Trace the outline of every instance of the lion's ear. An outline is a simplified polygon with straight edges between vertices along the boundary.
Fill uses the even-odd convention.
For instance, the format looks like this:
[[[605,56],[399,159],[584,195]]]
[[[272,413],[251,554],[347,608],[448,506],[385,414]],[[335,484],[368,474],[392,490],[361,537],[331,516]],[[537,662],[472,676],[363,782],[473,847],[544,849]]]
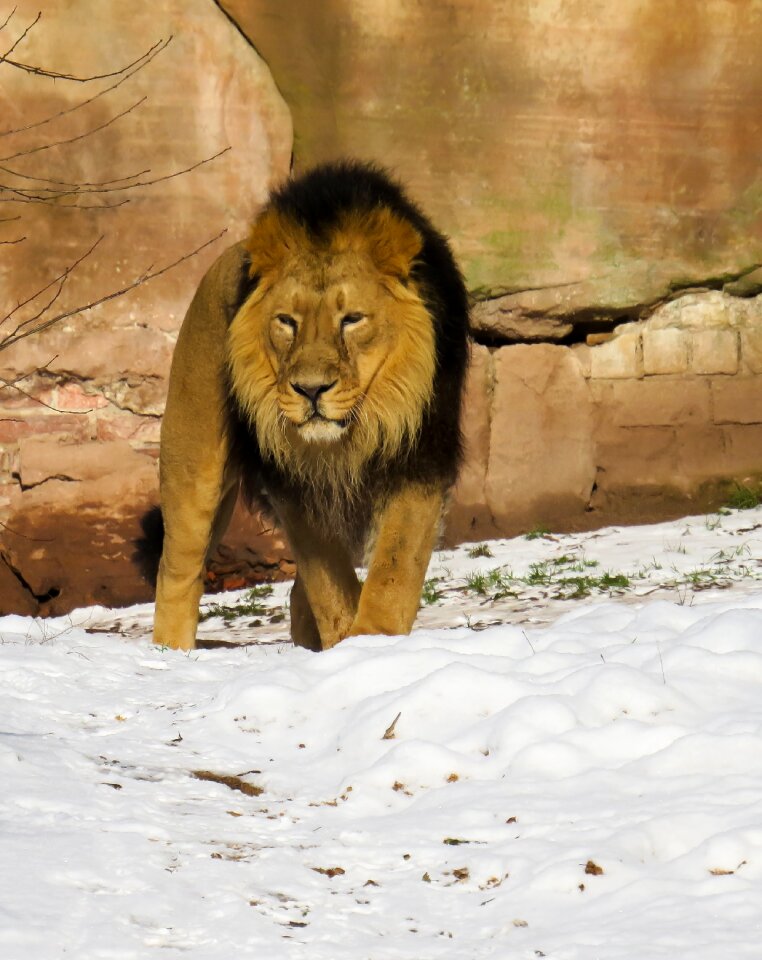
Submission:
[[[302,232],[298,226],[286,220],[273,209],[267,209],[254,223],[245,246],[250,258],[250,277],[260,276],[279,271],[287,258],[294,255],[304,244]]]
[[[334,248],[342,249],[353,248],[367,253],[382,273],[404,280],[409,276],[415,260],[423,247],[423,238],[411,222],[388,209],[383,207],[346,222],[343,229],[334,237],[333,244]]]

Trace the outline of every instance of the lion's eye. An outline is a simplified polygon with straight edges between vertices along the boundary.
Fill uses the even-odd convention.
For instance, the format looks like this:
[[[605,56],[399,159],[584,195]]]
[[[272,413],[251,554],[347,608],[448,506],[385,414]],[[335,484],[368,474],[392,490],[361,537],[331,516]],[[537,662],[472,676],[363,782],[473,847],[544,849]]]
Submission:
[[[297,327],[297,323],[295,319],[291,316],[287,314],[278,313],[275,318],[279,323],[293,331],[296,331]]]
[[[354,325],[365,319],[365,315],[360,312],[353,312],[345,315],[342,319],[341,324],[343,328]]]

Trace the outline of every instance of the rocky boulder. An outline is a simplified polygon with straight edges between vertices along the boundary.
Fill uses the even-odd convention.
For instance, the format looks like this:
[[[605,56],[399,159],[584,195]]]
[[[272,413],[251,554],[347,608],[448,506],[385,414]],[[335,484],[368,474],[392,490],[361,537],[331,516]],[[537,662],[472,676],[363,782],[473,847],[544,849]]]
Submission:
[[[272,186],[289,174],[292,140],[291,117],[265,63],[219,8],[206,0],[131,3],[128,9],[91,0],[52,0],[36,20],[40,5],[20,0],[3,30],[3,51],[18,41],[9,58],[60,75],[55,78],[4,63],[0,102],[3,166],[0,191],[9,218],[0,223],[0,319],[0,336],[99,299],[179,260],[226,230],[225,236],[155,279],[0,352],[0,610],[63,611],[86,602],[124,603],[152,596],[131,560],[143,511],[157,500],[158,439],[172,349],[185,309],[203,272],[224,246],[241,237]],[[255,543],[264,525],[255,517],[248,528]]]

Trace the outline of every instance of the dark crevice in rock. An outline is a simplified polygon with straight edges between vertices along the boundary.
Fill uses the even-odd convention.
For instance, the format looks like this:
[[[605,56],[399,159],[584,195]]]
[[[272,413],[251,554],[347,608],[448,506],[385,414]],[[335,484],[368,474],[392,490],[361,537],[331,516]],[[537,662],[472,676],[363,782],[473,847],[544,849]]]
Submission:
[[[588,342],[590,334],[610,334],[621,324],[646,321],[660,306],[692,294],[721,291],[731,296],[748,298],[762,293],[762,276],[757,280],[756,273],[762,269],[756,262],[740,271],[698,280],[674,281],[664,295],[649,301],[622,306],[597,305],[583,306],[570,305],[565,310],[562,295],[541,305],[519,299],[524,294],[561,290],[578,285],[578,281],[554,286],[518,289],[499,296],[472,297],[471,336],[476,343],[492,348],[516,344],[553,344],[565,346]]]
[[[573,330],[567,335],[557,342],[564,346],[571,346],[575,344],[583,344],[588,342],[588,337],[592,335],[605,335],[612,334],[619,325],[646,320],[655,308],[640,312],[636,310],[631,313],[620,310],[613,311],[611,316],[605,317],[599,314],[573,322]]]
[[[77,483],[82,481],[78,478],[73,477],[63,474],[56,474],[48,476],[43,479],[33,483],[25,484],[19,475],[14,473],[13,478],[18,481],[19,484],[22,491],[26,491],[41,486],[46,483],[53,480],[57,480],[65,482],[72,482]]]
[[[740,292],[744,287],[739,287],[739,293],[735,289],[737,284],[762,267],[762,263],[757,262],[748,266],[741,271],[722,274],[712,278],[703,278],[699,280],[673,281],[669,286],[670,293],[679,296],[687,293],[710,290],[722,290],[730,295],[745,297],[755,295],[748,292]],[[665,301],[675,299],[675,296],[666,296]],[[762,287],[762,283],[756,286]]]
[[[604,468],[597,466],[595,469],[595,475],[585,505],[584,509],[586,513],[590,513],[595,512],[596,507],[592,504],[599,487],[598,480],[601,474],[605,472]]]
[[[19,583],[24,591],[39,604],[43,604],[59,596],[61,592],[59,588],[54,586],[44,593],[40,594],[35,593],[28,581],[24,577],[22,573],[11,562],[4,554],[0,556],[0,562],[2,562]]]
[[[223,4],[220,0],[212,0],[213,4],[231,25],[244,41],[267,67],[276,89],[285,103],[289,104],[277,81],[269,64],[265,58],[252,40],[240,26],[233,16],[228,12]],[[293,168],[293,151],[291,160]]]
[[[621,324],[646,319],[656,307],[648,308],[639,306],[629,309],[592,307],[577,311],[572,315],[564,315],[563,329],[556,335],[533,335],[529,333],[523,336],[516,334],[507,336],[494,329],[492,330],[471,326],[470,334],[473,342],[489,348],[496,348],[507,345],[522,344],[547,344],[569,346],[578,343],[585,343],[589,334],[610,334]],[[547,318],[541,314],[525,314],[521,322],[530,330],[535,321],[538,325]]]

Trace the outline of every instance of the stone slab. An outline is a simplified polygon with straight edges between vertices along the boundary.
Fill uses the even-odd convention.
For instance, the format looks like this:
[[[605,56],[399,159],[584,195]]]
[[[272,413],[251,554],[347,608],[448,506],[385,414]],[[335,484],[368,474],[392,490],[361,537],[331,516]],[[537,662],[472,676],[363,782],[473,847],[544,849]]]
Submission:
[[[595,465],[592,435],[593,415],[592,397],[580,367],[567,349],[548,345],[518,345],[497,350],[494,357],[495,383],[486,487],[487,503],[499,527],[525,522],[530,527],[539,522],[548,522],[563,511],[584,509],[595,479]]]
[[[743,424],[762,423],[762,376],[751,376],[753,377],[719,378],[712,381],[712,395],[715,423],[736,423]]]
[[[642,334],[643,362],[643,370],[646,375],[673,374],[682,374],[687,371],[689,364],[691,337],[683,330],[676,328],[654,329],[646,326]]]
[[[496,530],[487,506],[485,489],[489,456],[494,378],[492,354],[486,347],[472,343],[466,387],[462,422],[464,442],[464,458],[457,484],[452,492],[445,522],[445,542],[452,543],[481,539],[490,534],[495,535]]]
[[[737,331],[731,330],[716,329],[695,331],[691,338],[691,358],[690,367],[692,372],[699,375],[706,374],[720,374],[733,375],[737,373],[739,368],[739,337]]]

